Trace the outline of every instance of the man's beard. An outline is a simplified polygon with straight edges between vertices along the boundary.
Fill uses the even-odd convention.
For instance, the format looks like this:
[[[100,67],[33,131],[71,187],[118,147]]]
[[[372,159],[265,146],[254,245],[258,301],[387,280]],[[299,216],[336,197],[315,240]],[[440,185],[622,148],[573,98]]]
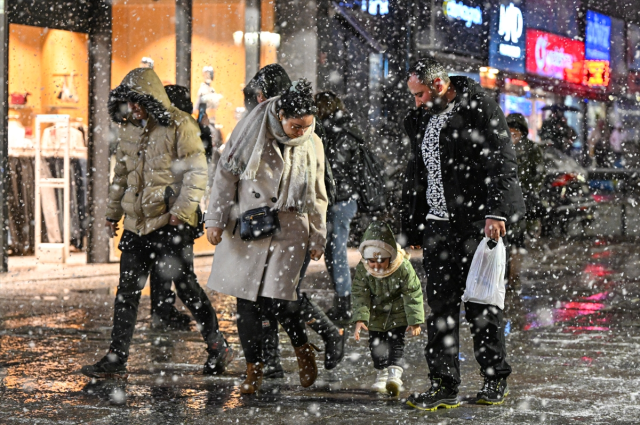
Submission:
[[[432,114],[439,114],[447,108],[448,104],[446,97],[446,92],[442,95],[438,95],[435,89],[431,88],[431,100],[432,98],[431,106],[423,105],[423,108],[428,112]]]

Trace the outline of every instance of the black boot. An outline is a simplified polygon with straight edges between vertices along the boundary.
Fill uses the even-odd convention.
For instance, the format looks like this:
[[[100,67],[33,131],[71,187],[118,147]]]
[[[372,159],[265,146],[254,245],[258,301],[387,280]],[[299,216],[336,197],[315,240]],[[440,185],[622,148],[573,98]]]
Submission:
[[[407,405],[420,410],[429,411],[434,411],[441,407],[448,408],[446,409],[458,407],[460,403],[458,399],[458,389],[454,385],[445,383],[440,378],[431,378],[431,388],[423,393],[415,393],[409,396],[406,402]]]
[[[304,320],[309,327],[321,336],[325,344],[325,362],[324,360],[325,369],[329,370],[335,368],[344,356],[344,349],[345,339],[343,335],[344,331],[333,324],[321,309],[303,293],[301,300],[301,309]]]
[[[214,338],[215,342],[209,344],[207,348],[208,358],[204,365],[203,374],[206,375],[221,375],[226,369],[229,363],[233,360],[234,354],[232,349],[224,338],[221,333],[217,332],[217,334]]]
[[[94,365],[86,365],[81,368],[81,373],[91,378],[108,379],[126,379],[128,376],[126,369],[126,361],[122,359],[116,354],[112,352],[110,352]]]
[[[168,308],[160,309],[156,309],[156,311],[152,312],[152,328],[165,331],[173,330],[178,331],[182,330],[186,331],[190,330],[191,317],[188,315],[180,312],[172,305]]]
[[[263,372],[263,377],[266,379],[273,379],[284,378],[284,371],[280,362],[279,340],[278,329],[278,325],[277,321],[271,321],[263,317],[262,336],[263,358],[264,365]]]
[[[485,376],[483,388],[477,395],[477,404],[497,405],[502,404],[505,398],[509,393],[509,391],[506,378],[498,378],[490,379]]]
[[[335,322],[340,324],[344,324],[348,323],[351,319],[351,300],[350,296],[345,296],[343,297],[336,297],[334,300],[334,305],[326,314],[328,318]]]

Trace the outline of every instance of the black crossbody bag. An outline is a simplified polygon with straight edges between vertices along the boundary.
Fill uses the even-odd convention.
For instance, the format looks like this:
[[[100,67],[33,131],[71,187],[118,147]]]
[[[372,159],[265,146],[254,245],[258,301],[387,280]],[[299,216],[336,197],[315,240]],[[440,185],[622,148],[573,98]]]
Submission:
[[[247,241],[257,240],[270,237],[280,232],[280,225],[278,215],[278,210],[266,206],[261,208],[252,209],[242,213],[236,224],[236,228],[240,226],[240,236],[242,240]]]

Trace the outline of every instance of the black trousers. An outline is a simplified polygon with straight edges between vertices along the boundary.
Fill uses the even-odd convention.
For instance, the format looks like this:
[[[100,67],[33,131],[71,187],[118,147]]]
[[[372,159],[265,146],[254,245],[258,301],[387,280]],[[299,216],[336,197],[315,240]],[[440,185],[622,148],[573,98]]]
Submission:
[[[176,298],[176,294],[171,290],[172,283],[172,279],[167,279],[165,274],[156,267],[152,267],[150,274],[150,287],[151,309],[151,313],[167,319],[170,317]]]
[[[456,387],[460,384],[459,347],[459,331],[461,298],[465,289],[467,276],[472,259],[482,234],[474,230],[462,231],[454,231],[448,221],[429,220],[424,230],[423,255],[423,263],[427,278],[426,296],[431,312],[427,320],[428,338],[425,355],[430,371],[430,379],[439,378],[449,385]],[[465,304],[466,318],[470,325],[474,343],[474,354],[484,376],[506,378],[511,372],[511,367],[507,364],[503,322],[503,312],[497,307],[469,302]]]
[[[120,263],[120,279],[115,301],[112,337],[110,349],[125,360],[128,358],[129,348],[135,327],[141,292],[145,285],[150,272],[155,266],[164,279],[175,282],[177,295],[188,308],[198,324],[201,334],[210,348],[224,341],[219,331],[216,313],[203,289],[199,285],[193,269],[193,240],[189,229],[172,226],[166,226],[147,235],[139,236],[129,231],[125,231],[119,246],[122,252]]]
[[[404,352],[404,343],[405,333],[407,328],[405,326],[392,329],[384,332],[376,331],[369,331],[369,346],[375,369],[381,370],[390,366],[401,366],[401,362]]]
[[[270,319],[264,316],[260,319],[262,320],[263,344],[263,350],[266,350],[264,361],[266,361],[269,356],[279,356],[278,346],[279,347],[278,327],[278,323],[276,319]],[[298,300],[302,299],[302,294],[300,290],[300,285],[306,274],[306,272],[311,260],[309,251],[307,251],[300,274],[300,278],[296,290]]]
[[[278,321],[287,333],[294,347],[300,347],[308,342],[305,326],[302,318],[300,305],[298,301],[290,301],[263,297],[259,297],[255,302],[239,298],[237,300],[237,324],[239,336],[247,363],[263,363],[263,333],[262,317],[273,322]]]

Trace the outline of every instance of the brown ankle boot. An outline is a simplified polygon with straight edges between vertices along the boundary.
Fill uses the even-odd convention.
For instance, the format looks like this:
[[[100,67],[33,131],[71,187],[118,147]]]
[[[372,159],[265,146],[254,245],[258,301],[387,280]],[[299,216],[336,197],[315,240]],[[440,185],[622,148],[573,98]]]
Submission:
[[[314,349],[319,352],[320,350],[311,343],[308,343],[299,347],[294,347],[298,362],[299,368],[299,376],[302,387],[309,387],[316,381],[318,373],[316,362]]]
[[[247,363],[247,370],[246,372],[247,376],[245,380],[241,385],[240,390],[241,394],[245,394],[247,395],[254,394],[259,391],[263,380],[263,363]]]

